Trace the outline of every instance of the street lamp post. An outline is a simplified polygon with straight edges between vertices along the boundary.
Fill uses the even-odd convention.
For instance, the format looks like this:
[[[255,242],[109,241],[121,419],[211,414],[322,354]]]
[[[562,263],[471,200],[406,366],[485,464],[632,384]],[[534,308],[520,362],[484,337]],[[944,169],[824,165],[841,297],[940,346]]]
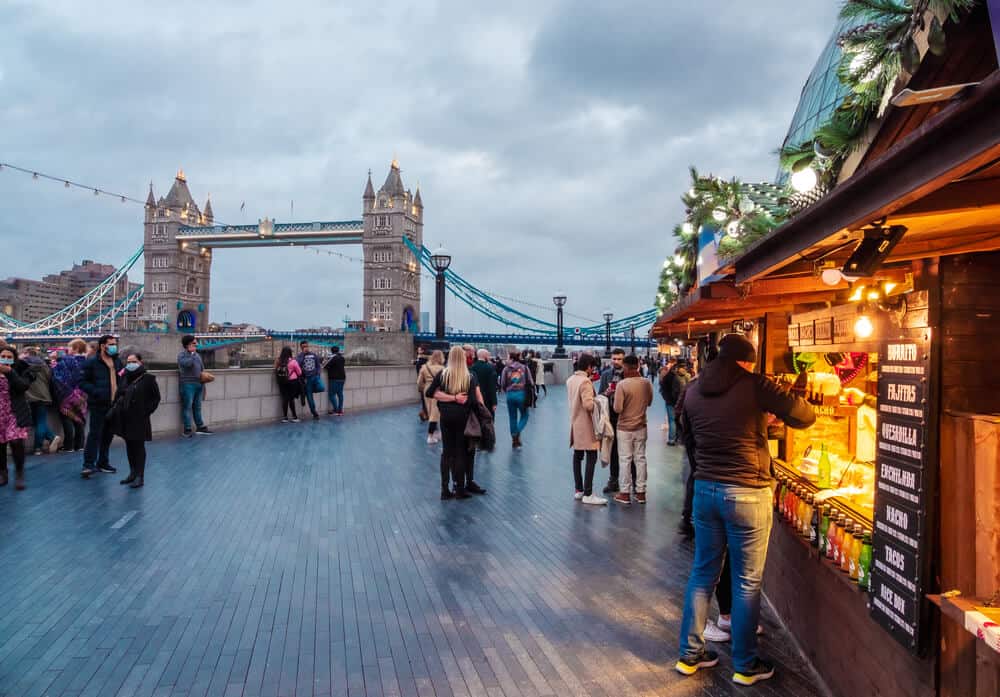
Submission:
[[[613,318],[613,314],[609,309],[602,314],[606,324],[606,343],[605,358],[611,358],[611,329],[610,325]]]
[[[561,291],[557,291],[556,295],[552,298],[557,310],[557,345],[553,354],[553,358],[566,358],[567,354],[563,344],[563,333],[564,329],[563,322],[563,308],[567,299],[566,295]]]
[[[633,322],[630,326],[631,348],[631,355],[636,355],[635,346],[635,325]]]
[[[443,341],[445,336],[445,272],[451,264],[452,257],[443,246],[439,246],[430,257],[431,264],[436,272],[436,299],[435,336],[437,341]]]

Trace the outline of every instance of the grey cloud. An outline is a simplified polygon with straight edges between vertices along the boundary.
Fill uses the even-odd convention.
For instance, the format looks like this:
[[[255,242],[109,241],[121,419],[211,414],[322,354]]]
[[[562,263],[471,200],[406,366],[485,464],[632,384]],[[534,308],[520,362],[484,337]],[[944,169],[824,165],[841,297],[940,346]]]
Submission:
[[[176,2],[169,15],[121,5],[112,10],[73,2],[7,4],[0,11],[9,38],[0,47],[0,157],[143,197],[150,178],[161,195],[181,165],[199,203],[211,192],[217,219],[242,223],[267,214],[289,220],[291,199],[298,219],[358,218],[365,174],[370,167],[379,184],[393,155],[399,155],[407,187],[420,181],[426,206],[425,243],[445,242],[455,255],[455,269],[480,286],[549,306],[552,290],[565,287],[574,313],[595,317],[609,304],[619,313],[639,311],[650,303],[662,258],[673,249],[669,230],[680,215],[689,164],[723,175],[765,180],[775,173],[774,157],[807,73],[832,28],[836,7],[825,0],[754,2],[514,2],[473,8],[457,1],[384,3],[374,6],[298,2],[295,13],[268,4]],[[0,275],[41,276],[85,257],[111,262],[123,259],[140,243],[141,210],[4,173],[0,174],[0,239],[29,235],[45,243],[8,245],[0,264]],[[253,321],[276,327],[337,323],[347,305],[360,306],[360,266],[300,250],[219,251],[213,269],[213,318]],[[449,301],[458,319],[469,328],[491,327]],[[425,283],[425,309],[431,308],[431,287]]]

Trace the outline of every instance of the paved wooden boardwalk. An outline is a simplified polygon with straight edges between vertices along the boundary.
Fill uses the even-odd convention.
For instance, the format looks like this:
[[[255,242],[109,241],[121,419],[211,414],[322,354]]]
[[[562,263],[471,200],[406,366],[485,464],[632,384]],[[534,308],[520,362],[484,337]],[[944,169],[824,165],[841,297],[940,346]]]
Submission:
[[[651,430],[649,506],[589,508],[573,501],[564,390],[549,387],[524,435],[525,449],[514,453],[504,437],[496,452],[478,457],[477,478],[490,494],[466,501],[438,501],[437,446],[427,446],[414,409],[393,409],[299,424],[277,425],[188,440],[162,440],[151,445],[146,488],[135,492],[117,484],[121,474],[84,481],[78,477],[79,456],[43,456],[29,460],[27,492],[0,489],[0,696],[243,695],[537,697],[541,696],[726,695],[813,696],[813,683],[772,617],[765,616],[764,650],[779,662],[779,677],[752,689],[733,686],[728,655],[712,670],[687,679],[673,672],[683,591],[692,551],[674,535],[680,504],[680,453]],[[124,470],[124,451],[116,445],[112,461]],[[650,420],[661,422],[664,407],[656,405]],[[504,411],[497,424],[504,433],[508,421]]]

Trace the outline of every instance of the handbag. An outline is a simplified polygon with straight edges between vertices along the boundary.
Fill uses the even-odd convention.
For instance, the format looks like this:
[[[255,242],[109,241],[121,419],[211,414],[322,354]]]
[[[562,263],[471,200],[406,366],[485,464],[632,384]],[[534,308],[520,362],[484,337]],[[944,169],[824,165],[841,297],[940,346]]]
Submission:
[[[317,377],[317,379],[313,382],[311,390],[314,394],[325,392],[326,388],[321,378]]]
[[[468,439],[474,439],[479,440],[482,436],[482,430],[478,416],[474,410],[469,410],[469,412],[464,431],[464,436]]]
[[[216,378],[212,373],[203,370],[199,376],[199,380],[201,384],[205,384],[213,382]]]

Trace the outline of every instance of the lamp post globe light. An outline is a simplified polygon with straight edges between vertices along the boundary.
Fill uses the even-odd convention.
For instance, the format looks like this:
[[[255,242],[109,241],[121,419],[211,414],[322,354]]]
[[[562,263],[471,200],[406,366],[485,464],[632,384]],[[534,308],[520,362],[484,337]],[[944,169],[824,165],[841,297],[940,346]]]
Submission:
[[[603,315],[606,326],[606,337],[605,335],[606,343],[605,358],[611,358],[611,330],[610,325],[613,318],[613,314],[610,310],[606,310]]]
[[[443,341],[445,334],[445,271],[449,268],[452,258],[442,244],[430,256],[431,265],[436,270],[436,294],[435,335],[436,341]]]
[[[557,345],[553,354],[553,358],[566,358],[567,354],[563,344],[563,334],[564,330],[563,317],[563,308],[567,300],[565,293],[561,291],[558,291],[552,299],[557,309]]]

